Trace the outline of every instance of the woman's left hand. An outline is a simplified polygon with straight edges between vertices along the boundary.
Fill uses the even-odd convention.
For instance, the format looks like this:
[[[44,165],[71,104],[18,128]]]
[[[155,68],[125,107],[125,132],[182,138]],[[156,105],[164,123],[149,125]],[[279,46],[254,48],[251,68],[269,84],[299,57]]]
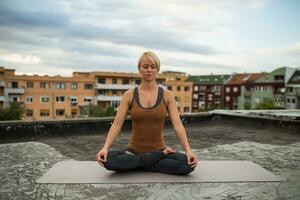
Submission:
[[[186,153],[188,164],[193,168],[195,168],[197,165],[197,161],[198,163],[197,159],[198,160],[196,155],[191,151],[187,151]]]

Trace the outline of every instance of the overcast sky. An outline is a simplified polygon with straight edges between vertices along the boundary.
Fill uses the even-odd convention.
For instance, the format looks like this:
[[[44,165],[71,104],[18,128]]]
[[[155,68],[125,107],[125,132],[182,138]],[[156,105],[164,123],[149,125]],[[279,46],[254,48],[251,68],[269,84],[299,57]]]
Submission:
[[[17,74],[42,74],[70,76],[73,71],[104,71],[137,72],[136,63],[141,53],[147,50],[153,50],[162,62],[161,71],[172,70],[180,71],[195,75],[216,74],[229,74],[233,73],[271,71],[280,66],[300,67],[300,1],[296,0],[189,0],[87,0],[68,1],[64,0],[0,0],[0,66],[15,69]]]

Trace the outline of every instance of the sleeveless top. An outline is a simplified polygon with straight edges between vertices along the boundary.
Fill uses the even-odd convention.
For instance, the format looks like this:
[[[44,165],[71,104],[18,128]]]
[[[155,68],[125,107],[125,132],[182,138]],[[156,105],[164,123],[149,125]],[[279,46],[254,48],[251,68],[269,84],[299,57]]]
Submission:
[[[134,87],[134,92],[130,107],[130,113],[132,121],[132,128],[131,137],[127,146],[127,150],[135,154],[162,150],[166,148],[165,143],[163,136],[163,130],[167,113],[167,107],[163,97],[164,91],[159,85],[158,90],[158,94],[157,99],[155,105],[149,108],[146,108],[141,105],[138,92],[138,87]]]

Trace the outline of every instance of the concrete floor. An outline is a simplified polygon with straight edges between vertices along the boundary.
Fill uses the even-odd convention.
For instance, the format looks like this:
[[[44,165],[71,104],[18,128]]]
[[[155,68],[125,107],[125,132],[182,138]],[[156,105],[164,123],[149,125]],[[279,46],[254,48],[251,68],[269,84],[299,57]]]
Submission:
[[[22,141],[22,143],[14,143],[19,141],[13,141],[0,145],[1,158],[0,177],[0,199],[118,199],[296,199],[300,199],[300,135],[299,129],[278,128],[250,123],[242,123],[237,120],[229,121],[213,120],[208,122],[185,124],[191,147],[201,160],[217,160],[221,159],[244,160],[249,160],[256,163],[277,175],[287,177],[287,182],[277,183],[224,183],[164,184],[160,183],[152,184],[64,184],[60,185],[52,184],[37,184],[33,181],[39,177],[58,161],[70,159],[81,160],[94,160],[97,152],[101,147],[105,139],[105,135],[96,134],[72,135],[61,137],[47,137],[34,141]],[[177,150],[182,150],[181,145],[171,127],[167,127],[164,132],[166,144]],[[121,149],[125,147],[131,134],[127,131],[123,131],[116,140],[111,149]]]

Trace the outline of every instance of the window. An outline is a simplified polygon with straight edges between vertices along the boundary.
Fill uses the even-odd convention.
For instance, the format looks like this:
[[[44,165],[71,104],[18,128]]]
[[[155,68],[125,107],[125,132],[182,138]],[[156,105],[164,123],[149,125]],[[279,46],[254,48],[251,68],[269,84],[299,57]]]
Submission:
[[[157,84],[162,85],[163,84],[163,80],[159,79],[157,80]]]
[[[29,109],[27,110],[26,111],[26,116],[28,117],[32,117],[33,115],[33,110]]]
[[[295,99],[292,99],[292,103],[295,103]]]
[[[175,100],[178,102],[180,102],[180,97],[176,96],[175,95]]]
[[[92,103],[92,97],[85,97],[84,100],[84,102]]]
[[[78,87],[77,83],[72,83],[71,86],[72,91],[73,90],[77,90],[78,88]]]
[[[177,91],[181,91],[181,87],[179,86],[177,86]]]
[[[194,86],[194,91],[198,91],[198,86]]]
[[[233,92],[238,92],[238,88],[236,87],[234,87],[233,90]]]
[[[171,91],[172,91],[172,86],[167,86],[167,89]]]
[[[208,101],[212,101],[213,96],[211,95],[213,94],[209,94],[208,97]]]
[[[18,82],[12,82],[12,88],[18,88]]]
[[[178,111],[179,113],[180,111],[180,107],[177,107]]]
[[[189,112],[189,107],[184,107],[184,112]]]
[[[120,102],[121,101],[113,101],[112,100],[111,105],[113,108],[117,108],[119,106]]]
[[[71,115],[74,116],[78,115],[77,114],[77,109],[72,109],[71,111]]]
[[[98,95],[105,95],[105,90],[98,90]]]
[[[104,78],[98,78],[98,83],[103,84],[107,83],[106,82],[106,79]]]
[[[284,80],[284,76],[282,75],[275,75],[274,78],[276,80]]]
[[[56,109],[56,116],[63,116],[65,114],[65,110],[63,109]]]
[[[198,99],[198,94],[194,93],[196,94],[193,94],[193,99]]]
[[[56,98],[56,102],[61,102],[59,103],[64,102],[65,102],[65,96],[57,96]]]
[[[66,89],[66,84],[64,83],[56,83],[56,89]]]
[[[117,91],[115,90],[113,90],[112,93],[113,96],[116,96],[117,95]]]
[[[184,89],[185,92],[187,92],[191,89],[187,86],[185,86]]]
[[[290,99],[288,97],[287,99],[287,103],[290,103]]]
[[[28,103],[32,103],[33,102],[33,98],[34,97],[31,96],[27,97],[26,102]]]
[[[77,97],[71,97],[71,103],[77,103]]]
[[[230,87],[226,87],[226,93],[229,93],[230,91]]]
[[[42,109],[44,110],[40,110],[40,115],[41,117],[45,117],[49,116],[49,112],[50,113],[48,109]]]
[[[86,89],[93,89],[93,84],[85,84],[84,87]]]
[[[136,85],[140,85],[141,84],[141,80],[140,79],[136,79],[135,82]]]
[[[229,102],[230,100],[230,96],[226,96],[226,102]]]
[[[41,96],[40,99],[41,103],[46,103],[50,101],[50,97],[46,96]]]
[[[112,84],[117,84],[117,78],[113,78],[112,80]]]
[[[125,84],[129,84],[129,79],[123,79],[122,82],[123,86]]]
[[[40,88],[43,89],[48,89],[49,87],[49,83],[47,82],[41,82],[40,84]]]
[[[34,87],[34,83],[32,82],[26,82],[26,88],[33,88]]]

